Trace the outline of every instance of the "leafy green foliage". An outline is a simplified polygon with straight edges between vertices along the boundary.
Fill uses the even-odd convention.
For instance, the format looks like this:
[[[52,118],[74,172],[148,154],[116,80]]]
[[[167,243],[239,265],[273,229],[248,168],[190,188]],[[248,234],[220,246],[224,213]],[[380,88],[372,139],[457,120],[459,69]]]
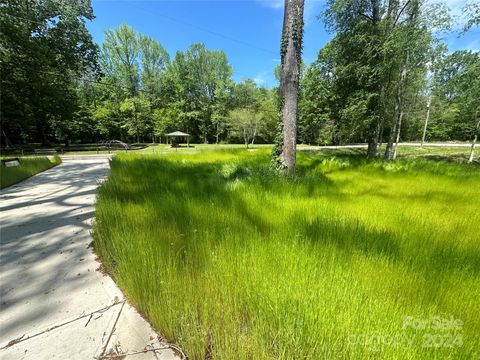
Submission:
[[[75,84],[77,78],[87,72],[94,74],[97,70],[97,47],[93,44],[92,39],[85,26],[85,20],[94,19],[90,0],[81,0],[73,2],[50,0],[33,2],[18,0],[12,0],[2,4],[0,50],[2,60],[0,65],[2,93],[0,111],[1,126],[11,142],[36,141],[47,143],[57,138],[68,139],[71,134],[69,129],[78,125],[75,114],[78,109],[78,101]]]
[[[247,148],[250,144],[254,142],[258,132],[260,131],[260,119],[258,114],[252,110],[248,109],[238,109],[232,110],[229,114],[229,123],[231,131],[231,136],[234,136],[243,140]]]
[[[278,122],[281,101],[278,90],[259,87],[250,78],[236,84],[232,79],[233,70],[224,52],[209,50],[202,44],[193,44],[185,51],[178,51],[172,59],[160,43],[124,24],[106,31],[104,43],[100,47],[94,44],[84,22],[94,18],[89,0],[70,2],[51,0],[31,3],[19,0],[5,2],[1,15],[0,64],[2,93],[0,111],[2,146],[5,139],[14,144],[33,142],[47,145],[53,143],[92,142],[108,139],[118,139],[126,141],[158,141],[168,132],[179,130],[191,133],[193,142],[243,141],[228,115],[232,110],[245,109],[254,112],[259,124],[254,141],[276,144],[274,152],[278,157],[282,150],[281,126]],[[298,142],[309,144],[338,144],[356,142],[370,142],[374,151],[378,144],[395,138],[398,119],[403,117],[398,137],[402,140],[419,140],[423,132],[427,104],[431,101],[427,140],[470,140],[475,132],[478,103],[478,53],[462,51],[447,55],[446,47],[431,35],[437,31],[451,28],[452,22],[445,5],[403,0],[385,0],[363,1],[329,0],[323,18],[328,28],[334,35],[329,43],[319,51],[317,59],[307,67],[302,63],[298,112]],[[478,4],[470,1],[464,10],[465,32],[478,25]]]
[[[435,139],[445,139],[454,138],[464,140],[469,140],[473,138],[480,113],[480,54],[469,51],[457,51],[444,57],[438,65],[438,69],[435,74],[432,102],[436,117],[434,127],[431,131],[430,136]],[[440,126],[441,130],[437,131]]]

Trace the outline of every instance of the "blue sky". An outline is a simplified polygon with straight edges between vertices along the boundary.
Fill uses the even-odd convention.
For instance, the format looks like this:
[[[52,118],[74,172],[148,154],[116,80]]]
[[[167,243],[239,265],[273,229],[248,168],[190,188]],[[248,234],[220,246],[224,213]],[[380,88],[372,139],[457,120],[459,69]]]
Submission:
[[[234,69],[234,79],[238,81],[248,77],[253,79],[259,84],[271,87],[276,85],[273,69],[279,62],[279,45],[283,14],[283,0],[216,0],[212,1],[160,0],[149,1],[137,0],[92,0],[93,7],[96,19],[87,25],[97,43],[102,43],[105,30],[117,27],[122,23],[126,23],[138,31],[150,36],[160,42],[173,57],[177,50],[186,50],[190,44],[197,42],[203,43],[210,49],[224,50]],[[305,9],[304,62],[309,63],[315,59],[319,49],[326,44],[331,36],[317,17],[324,8],[326,0],[306,0]],[[459,38],[454,34],[446,34],[446,42],[451,50],[465,49],[476,50],[480,49],[480,30],[476,29]],[[461,8],[466,0],[446,0],[456,16],[461,16]]]

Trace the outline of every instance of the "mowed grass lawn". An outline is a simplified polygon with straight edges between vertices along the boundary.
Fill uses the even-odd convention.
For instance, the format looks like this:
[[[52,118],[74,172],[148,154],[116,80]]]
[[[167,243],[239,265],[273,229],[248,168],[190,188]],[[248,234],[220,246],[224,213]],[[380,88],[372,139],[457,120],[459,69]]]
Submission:
[[[458,164],[421,159],[402,159],[397,162],[367,161],[355,151],[302,152],[298,154],[298,171],[295,177],[279,177],[269,171],[269,149],[250,151],[237,149],[163,155],[120,154],[113,159],[110,177],[100,190],[97,207],[95,231],[95,247],[105,266],[135,305],[167,339],[179,345],[191,359],[356,359],[479,358],[480,310],[480,169],[477,165]]]
[[[60,157],[56,156],[51,159],[47,157],[34,157],[28,158],[24,157],[20,158],[20,165],[13,167],[7,167],[3,165],[0,165],[0,189],[4,188],[19,182],[38,173],[46,170],[61,163]]]

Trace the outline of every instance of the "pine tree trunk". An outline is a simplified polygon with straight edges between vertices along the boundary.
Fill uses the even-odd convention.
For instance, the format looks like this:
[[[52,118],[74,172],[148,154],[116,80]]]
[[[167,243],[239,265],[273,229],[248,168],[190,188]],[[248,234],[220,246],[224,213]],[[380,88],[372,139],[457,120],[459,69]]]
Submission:
[[[282,168],[287,172],[292,172],[295,170],[296,156],[296,136],[297,131],[296,127],[298,104],[298,93],[300,70],[303,30],[303,20],[304,0],[285,0],[284,17],[281,50],[281,67],[280,90],[282,101],[281,117],[283,128],[283,145],[280,160],[282,164]]]

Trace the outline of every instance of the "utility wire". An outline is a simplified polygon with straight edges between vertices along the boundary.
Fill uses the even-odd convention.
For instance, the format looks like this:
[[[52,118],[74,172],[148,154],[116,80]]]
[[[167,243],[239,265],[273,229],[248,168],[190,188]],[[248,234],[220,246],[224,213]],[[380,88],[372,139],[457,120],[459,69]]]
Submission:
[[[248,47],[274,55],[277,55],[277,53],[267,49],[262,48],[242,40],[236,39],[208,29],[189,23],[183,21],[164,14],[162,14],[148,10],[142,8],[131,4],[127,4],[130,6],[149,13],[154,13],[159,16],[163,17],[171,21],[200,30],[227,40],[241,44]],[[46,25],[46,23],[28,18],[20,16],[7,13],[3,13],[2,15],[5,15],[22,20],[23,20],[39,25]],[[234,73],[243,77],[252,79],[252,76],[241,73],[234,71]]]
[[[269,54],[278,55],[278,53],[255,45],[251,43],[217,32],[216,31],[181,20],[175,18],[171,16],[157,12],[153,10],[148,10],[138,6],[128,3],[124,3],[129,6],[151,14],[162,17],[171,21],[199,30],[226,40],[240,44]]]
[[[229,41],[237,43],[269,54],[278,55],[277,52],[272,51],[255,45],[246,41],[229,36],[191,23],[183,21],[165,14],[159,13],[155,11],[149,10],[143,8],[129,3],[124,3],[129,6],[148,13],[156,15],[177,23],[202,31]],[[2,15],[4,15],[23,20],[39,25],[46,25],[45,22],[32,19],[4,12]]]

